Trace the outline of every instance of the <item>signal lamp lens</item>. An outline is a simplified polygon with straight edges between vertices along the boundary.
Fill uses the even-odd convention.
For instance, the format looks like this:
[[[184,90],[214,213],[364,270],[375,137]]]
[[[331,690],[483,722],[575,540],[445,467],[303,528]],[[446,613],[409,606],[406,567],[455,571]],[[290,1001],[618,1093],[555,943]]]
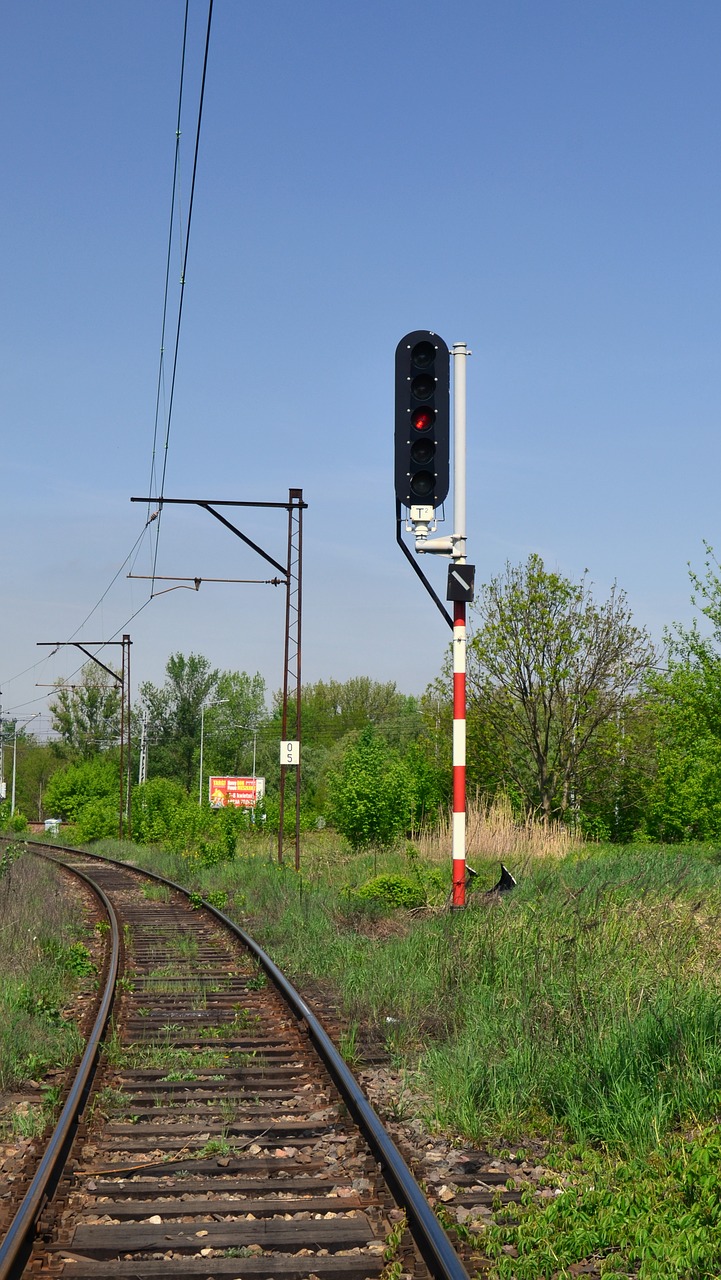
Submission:
[[[412,363],[416,368],[423,369],[428,369],[434,362],[436,355],[436,350],[432,343],[425,341],[421,341],[414,346],[411,352],[411,359]]]
[[[432,426],[435,420],[436,414],[435,410],[430,408],[420,408],[415,410],[411,417],[411,425],[418,431],[426,431]]]
[[[433,395],[435,391],[435,379],[431,376],[427,374],[419,374],[411,381],[411,394],[415,399],[423,401],[430,399]]]
[[[412,493],[418,497],[426,497],[434,491],[435,476],[430,471],[424,470],[418,472],[410,478],[410,488]]]
[[[410,452],[411,461],[418,465],[426,466],[431,463],[434,457],[436,449],[435,443],[427,438],[422,438],[413,442]]]

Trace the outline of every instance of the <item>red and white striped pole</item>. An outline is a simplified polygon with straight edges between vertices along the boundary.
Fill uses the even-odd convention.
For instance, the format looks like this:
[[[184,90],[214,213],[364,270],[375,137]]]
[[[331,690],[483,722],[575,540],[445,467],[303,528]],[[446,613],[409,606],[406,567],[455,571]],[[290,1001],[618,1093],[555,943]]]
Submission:
[[[454,605],[453,654],[453,818],[452,832],[453,886],[452,904],[455,909],[465,906],[466,851],[466,602],[456,601]]]
[[[453,874],[452,907],[456,909],[465,907],[466,857],[466,602],[454,601],[453,653],[453,811],[452,844]],[[455,343],[453,347],[454,371],[454,516],[453,561],[458,564],[466,563],[466,360],[469,353],[465,343]]]

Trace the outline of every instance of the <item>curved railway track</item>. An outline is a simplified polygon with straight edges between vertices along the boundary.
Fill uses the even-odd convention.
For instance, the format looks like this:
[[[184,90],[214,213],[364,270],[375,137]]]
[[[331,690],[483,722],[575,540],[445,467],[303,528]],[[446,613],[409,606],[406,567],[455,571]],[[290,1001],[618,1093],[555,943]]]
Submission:
[[[356,1280],[380,1276],[467,1280],[467,1272],[392,1141],[312,1011],[257,944],[213,907],[194,910],[181,887],[118,863],[79,851],[44,845],[42,850],[82,877],[102,896],[111,925],[107,978],[94,1033],[37,1173],[0,1247],[0,1280],[22,1275],[92,1278],[219,1277]],[[96,1043],[106,1028],[99,1063]]]

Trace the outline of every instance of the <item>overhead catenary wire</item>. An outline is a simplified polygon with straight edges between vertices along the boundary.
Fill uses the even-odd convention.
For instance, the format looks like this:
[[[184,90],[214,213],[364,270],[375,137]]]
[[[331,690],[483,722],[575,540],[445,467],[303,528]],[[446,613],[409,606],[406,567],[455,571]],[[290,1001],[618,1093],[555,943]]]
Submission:
[[[153,494],[156,477],[156,452],[160,412],[161,394],[164,389],[164,366],[165,342],[173,242],[173,232],[175,221],[176,194],[179,186],[181,128],[189,4],[189,0],[186,0],[184,20],[176,130],[176,135],[171,202],[168,233],[162,321],[152,449],[148,494]],[[178,198],[180,248],[181,260],[183,255],[182,207]],[[151,515],[150,503],[148,505],[148,520]]]
[[[213,0],[209,0],[204,56],[198,109],[193,163],[179,296],[171,380],[166,422],[166,428],[159,495],[158,516],[155,533],[155,548],[152,567],[153,579],[156,574],[163,500],[167,467],[170,435],[174,402],[185,287],[197,170],[210,41],[213,7]],[[151,599],[153,594],[153,585],[151,581]]]

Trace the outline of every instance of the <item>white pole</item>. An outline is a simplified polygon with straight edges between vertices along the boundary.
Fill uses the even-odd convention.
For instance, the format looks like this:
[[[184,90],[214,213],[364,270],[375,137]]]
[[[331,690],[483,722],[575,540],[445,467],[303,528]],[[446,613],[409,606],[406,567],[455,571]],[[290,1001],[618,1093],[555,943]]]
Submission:
[[[465,343],[455,343],[452,350],[454,369],[454,543],[453,558],[463,564],[466,559],[466,541],[467,535],[466,518],[466,361],[469,354]]]
[[[204,704],[201,708],[201,727],[200,750],[199,781],[199,799],[198,803],[202,808],[202,794],[203,772],[204,729],[204,715],[205,707]]]
[[[144,783],[147,779],[147,750],[148,742],[147,738],[148,726],[148,716],[147,709],[143,710],[141,725],[141,737],[139,767],[138,782],[140,784]]]
[[[453,817],[452,840],[453,878],[452,904],[454,909],[463,908],[465,903],[466,857],[466,601],[454,601],[453,653]],[[454,369],[454,513],[453,562],[466,563],[466,360],[469,353],[465,343],[456,343],[453,347]]]
[[[11,818],[14,814],[15,810],[16,788],[17,749],[17,721],[14,725],[13,746],[12,786],[11,799]]]

